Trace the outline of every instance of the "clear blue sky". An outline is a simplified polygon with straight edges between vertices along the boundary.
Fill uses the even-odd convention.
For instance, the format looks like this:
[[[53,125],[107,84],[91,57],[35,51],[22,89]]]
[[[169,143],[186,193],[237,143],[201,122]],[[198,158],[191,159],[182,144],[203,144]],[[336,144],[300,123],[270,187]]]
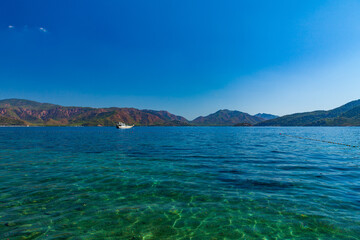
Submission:
[[[199,115],[205,115],[224,108],[252,113],[265,112],[282,115],[296,112],[320,109],[329,109],[360,97],[360,2],[353,0],[326,1],[322,0],[245,1],[237,0],[186,0],[179,1],[163,0],[151,1],[129,0],[125,1],[115,0],[42,0],[0,0],[0,98],[22,98],[65,105],[104,107],[108,106],[146,108],[158,110],[164,109],[191,119]]]

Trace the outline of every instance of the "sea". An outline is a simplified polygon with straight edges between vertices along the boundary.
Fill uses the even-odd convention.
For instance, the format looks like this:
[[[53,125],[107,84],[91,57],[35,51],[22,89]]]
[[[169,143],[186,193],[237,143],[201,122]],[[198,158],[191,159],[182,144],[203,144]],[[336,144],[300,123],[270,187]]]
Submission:
[[[131,240],[160,239],[316,239],[360,239],[360,128],[356,127],[136,127],[124,130],[113,127],[1,127],[0,132],[0,239],[127,239]]]

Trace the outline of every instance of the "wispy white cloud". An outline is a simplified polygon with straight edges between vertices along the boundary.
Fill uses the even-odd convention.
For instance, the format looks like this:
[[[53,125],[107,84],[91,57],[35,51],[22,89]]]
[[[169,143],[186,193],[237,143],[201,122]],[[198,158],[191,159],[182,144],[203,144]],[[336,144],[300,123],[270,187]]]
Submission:
[[[46,33],[47,31],[48,30],[42,27],[40,27],[39,30]]]
[[[48,31],[46,28],[42,27],[30,27],[29,29],[28,25],[26,25],[22,27],[16,27],[13,25],[8,25],[8,29],[15,29],[21,32],[38,31],[45,33],[49,32]]]

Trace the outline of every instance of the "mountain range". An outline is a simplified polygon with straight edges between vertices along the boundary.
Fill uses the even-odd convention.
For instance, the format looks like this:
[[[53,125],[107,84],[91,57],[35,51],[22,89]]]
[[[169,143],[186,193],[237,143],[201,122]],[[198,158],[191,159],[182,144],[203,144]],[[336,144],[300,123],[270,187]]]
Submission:
[[[360,100],[355,100],[337,108],[327,111],[322,110],[310,112],[299,113],[288,115],[281,117],[265,121],[257,124],[257,126],[360,126]]]
[[[174,126],[179,125],[187,125],[188,122],[185,118],[171,114],[165,111],[141,110],[133,108],[100,108],[78,107],[66,107],[58,105],[38,102],[20,99],[7,99],[3,100],[0,100],[0,125],[34,125],[57,126],[63,126],[67,125],[74,126],[111,126],[120,121],[130,124],[141,125],[170,125]]]
[[[253,116],[247,113],[245,113],[238,111],[233,111],[225,109],[224,110],[220,110],[216,112],[205,117],[199,116],[191,122],[195,125],[206,126],[225,126],[223,125],[231,126],[242,123],[245,123],[253,125],[262,122],[266,120],[266,119],[257,116]]]
[[[202,116],[190,121],[183,117],[172,114],[166,111],[145,110],[141,110],[134,108],[119,108],[115,107],[105,108],[77,107],[67,107],[59,105],[47,103],[41,103],[33,101],[21,99],[5,99],[0,101],[0,125],[23,125],[46,126],[113,126],[120,121],[129,124],[148,126],[187,126],[191,125],[200,126],[234,126],[232,125],[244,126],[257,124],[271,118],[277,117],[269,114],[258,114],[254,116],[239,111],[221,110],[207,116],[203,117]]]
[[[41,103],[33,101],[21,99],[5,99],[0,101],[0,125],[23,125],[46,126],[113,126],[119,121],[140,126],[245,126],[350,126],[360,126],[360,100],[353,101],[334,109],[326,111],[324,110],[292,114],[280,117],[271,114],[261,113],[254,115],[238,111],[233,111],[225,109],[218,111],[207,116],[200,116],[191,121],[183,117],[172,114],[166,111],[144,110],[133,108],[119,108],[115,107],[105,108],[77,107],[70,107],[47,103]]]

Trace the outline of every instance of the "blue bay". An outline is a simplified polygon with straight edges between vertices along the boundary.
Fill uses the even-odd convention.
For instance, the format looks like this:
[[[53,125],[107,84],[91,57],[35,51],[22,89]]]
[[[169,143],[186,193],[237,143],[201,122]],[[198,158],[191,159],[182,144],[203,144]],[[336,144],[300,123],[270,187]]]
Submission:
[[[327,239],[360,239],[360,148],[289,137],[283,134],[359,146],[360,142],[360,127],[293,127],[136,127],[126,130],[119,130],[112,127],[9,127],[0,129],[0,239]]]

